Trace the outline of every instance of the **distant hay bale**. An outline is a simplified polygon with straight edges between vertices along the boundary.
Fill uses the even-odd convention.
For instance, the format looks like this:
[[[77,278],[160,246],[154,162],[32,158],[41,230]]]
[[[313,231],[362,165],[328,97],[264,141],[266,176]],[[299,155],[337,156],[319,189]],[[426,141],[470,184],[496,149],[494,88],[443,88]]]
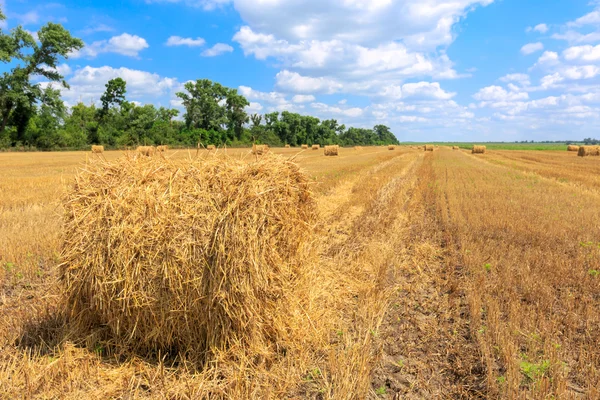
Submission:
[[[388,148],[388,150],[395,150],[395,146],[393,145],[389,145]]]
[[[459,150],[459,147],[457,146],[452,146],[452,149],[455,150]]]
[[[312,146],[312,150],[318,150],[320,149],[320,145],[318,144],[313,144]]]
[[[584,157],[587,156],[600,156],[600,146],[580,146],[578,150],[578,156]]]
[[[423,145],[424,151],[434,151],[434,146],[432,145],[425,145],[424,147]]]
[[[324,155],[327,156],[338,156],[339,150],[339,146],[337,145],[332,145],[330,146],[325,146],[324,149]]]
[[[268,146],[264,145],[258,145],[254,144],[252,148],[252,154],[261,155],[265,154],[268,150]]]
[[[215,150],[216,148],[216,146],[214,145],[207,145],[206,149],[209,150]]]
[[[581,146],[575,145],[568,145],[567,151],[572,152],[578,152],[580,147]]]
[[[168,146],[166,145],[161,145],[156,147],[156,152],[166,152],[168,150]]]
[[[484,154],[486,151],[486,146],[480,145],[474,145],[472,149],[472,154]]]
[[[290,148],[290,146],[291,145],[287,144],[286,143],[285,148]]]
[[[207,159],[170,160],[129,155],[110,162],[101,159],[90,163],[78,173],[65,201],[64,237],[59,270],[64,292],[64,307],[72,327],[83,330],[93,327],[107,327],[108,341],[116,346],[155,354],[159,351],[192,355],[200,362],[209,361],[214,353],[234,345],[247,349],[274,349],[283,344],[297,299],[290,299],[293,287],[304,277],[316,212],[309,181],[296,164],[275,155],[269,155],[250,161],[219,156]]]
[[[150,157],[151,156],[153,156],[156,150],[155,147],[151,146],[140,146],[137,148],[137,152],[142,155]]]
[[[92,145],[91,148],[91,152],[96,154],[100,154],[104,152],[104,146],[100,145]]]
[[[301,147],[302,150],[304,150],[308,149],[308,145],[304,144],[302,144]]]

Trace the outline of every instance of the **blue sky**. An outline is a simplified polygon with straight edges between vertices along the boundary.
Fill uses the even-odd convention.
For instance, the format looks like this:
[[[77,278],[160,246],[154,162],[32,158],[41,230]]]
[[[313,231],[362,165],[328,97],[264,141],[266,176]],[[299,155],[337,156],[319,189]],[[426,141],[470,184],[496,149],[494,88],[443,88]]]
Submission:
[[[60,22],[87,45],[59,67],[72,87],[62,95],[67,103],[98,101],[108,80],[121,75],[128,83],[128,100],[180,108],[175,94],[187,80],[207,78],[237,89],[252,102],[248,111],[262,113],[285,110],[336,119],[348,125],[368,127],[381,123],[388,125],[401,141],[420,140],[460,141],[491,140],[497,141],[577,139],[599,136],[600,108],[600,1],[578,0],[121,0],[60,0],[53,2],[34,0],[0,0],[0,5],[8,17],[3,30],[20,25],[33,32],[48,21]]]

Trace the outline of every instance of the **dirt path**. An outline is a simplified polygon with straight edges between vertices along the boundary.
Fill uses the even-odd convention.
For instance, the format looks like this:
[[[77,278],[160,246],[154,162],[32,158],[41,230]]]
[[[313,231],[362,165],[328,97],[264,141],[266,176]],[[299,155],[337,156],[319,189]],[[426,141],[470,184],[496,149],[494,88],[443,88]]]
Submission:
[[[407,240],[398,246],[399,262],[394,266],[389,284],[394,288],[389,307],[382,323],[379,342],[382,347],[383,357],[373,376],[372,387],[379,398],[401,399],[466,398],[483,398],[482,371],[475,344],[469,334],[467,308],[460,283],[462,271],[454,250],[458,244],[454,243],[452,234],[446,231],[442,216],[449,217],[447,206],[438,200],[432,163],[434,154],[427,154],[424,162],[416,172],[417,184],[404,206],[406,218],[398,219],[393,230],[405,233]]]

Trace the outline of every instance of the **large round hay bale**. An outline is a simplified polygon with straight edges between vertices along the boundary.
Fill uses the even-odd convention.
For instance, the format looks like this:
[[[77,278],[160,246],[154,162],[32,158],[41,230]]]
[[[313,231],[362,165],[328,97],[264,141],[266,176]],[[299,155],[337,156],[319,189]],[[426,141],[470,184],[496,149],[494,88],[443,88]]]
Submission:
[[[424,147],[424,151],[434,151],[434,146],[432,145],[425,145]]]
[[[393,145],[389,145],[388,148],[388,150],[395,150],[395,146]]]
[[[216,146],[214,145],[207,145],[206,149],[211,151],[216,149]]]
[[[584,157],[587,156],[600,156],[600,146],[580,146],[578,150],[578,156]]]
[[[318,150],[320,149],[320,145],[318,144],[313,144],[312,146],[312,150]]]
[[[153,156],[156,150],[153,146],[139,146],[136,151],[140,154],[148,157]]]
[[[291,145],[287,144],[286,143],[285,148],[290,148],[290,146]]]
[[[156,152],[160,153],[162,152],[166,152],[168,150],[168,146],[166,145],[160,145],[156,147]]]
[[[459,147],[457,146],[452,146],[452,149],[455,150],[459,150]]]
[[[472,149],[472,154],[484,154],[486,151],[486,146],[482,145],[474,145]]]
[[[302,150],[304,150],[308,149],[308,145],[306,144],[302,144],[301,147]]]
[[[569,145],[568,144],[567,151],[572,152],[578,152],[580,146],[576,145]]]
[[[91,148],[91,152],[96,154],[100,154],[104,152],[104,146],[100,145],[92,145]]]
[[[213,351],[225,349],[234,344],[243,348],[274,348],[288,327],[283,326],[294,308],[289,295],[306,269],[306,246],[311,240],[311,227],[315,218],[315,206],[309,190],[309,181],[294,163],[272,154],[249,161],[220,157],[186,160],[127,156],[112,162],[97,159],[79,172],[65,202],[64,240],[61,254],[60,275],[64,290],[66,311],[74,327],[101,326],[109,329],[113,343],[142,351],[182,352],[198,355],[198,360],[209,360]]]
[[[338,156],[339,152],[339,146],[337,145],[332,145],[330,146],[325,146],[324,149],[324,155],[327,156]]]

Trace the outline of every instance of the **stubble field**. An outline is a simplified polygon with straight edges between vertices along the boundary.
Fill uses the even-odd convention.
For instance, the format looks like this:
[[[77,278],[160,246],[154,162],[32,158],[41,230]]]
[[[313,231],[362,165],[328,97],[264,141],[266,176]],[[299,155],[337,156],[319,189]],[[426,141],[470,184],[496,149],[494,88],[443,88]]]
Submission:
[[[124,352],[116,354],[91,334],[83,338],[61,324],[62,285],[58,280],[63,212],[61,199],[89,153],[0,153],[0,398],[228,398],[395,399],[469,398],[600,399],[600,311],[600,161],[594,157],[581,158],[570,152],[493,150],[483,155],[442,147],[427,153],[409,147],[341,149],[339,157],[324,157],[321,150],[274,149],[274,153],[293,158],[311,180],[318,214],[305,284],[296,288],[300,315],[292,330],[297,344],[268,363],[243,358],[225,359],[199,370],[172,355],[151,356]],[[195,157],[196,151],[168,151],[167,158]],[[228,156],[252,158],[248,150],[226,150]],[[103,153],[108,160],[124,156],[119,151]]]

